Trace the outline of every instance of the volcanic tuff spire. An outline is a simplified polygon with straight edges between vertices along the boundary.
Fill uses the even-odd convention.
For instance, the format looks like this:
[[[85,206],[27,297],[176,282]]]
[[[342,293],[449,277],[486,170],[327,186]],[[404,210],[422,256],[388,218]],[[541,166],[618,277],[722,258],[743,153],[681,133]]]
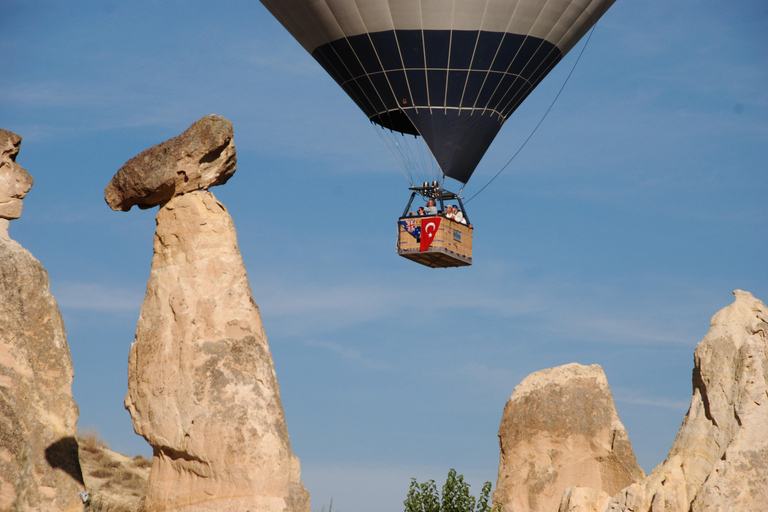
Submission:
[[[42,265],[22,246],[8,237],[8,220],[18,218],[22,209],[21,201],[32,186],[33,178],[15,161],[22,137],[5,130],[0,130],[0,510],[43,510],[53,512],[83,511],[83,503],[77,492],[84,490],[75,434],[79,409],[72,398],[71,386],[74,373],[62,318],[55,300],[50,292],[48,276]]]
[[[689,409],[667,457],[647,478],[622,490],[609,501],[573,503],[564,495],[560,511],[575,512],[714,512],[718,511],[763,512],[768,502],[768,308],[748,292],[736,290],[734,303],[713,315],[709,332],[697,346],[694,354],[693,393]]]
[[[299,459],[292,453],[273,364],[258,307],[254,301],[239,250],[234,224],[225,207],[207,190],[193,190],[167,199],[158,211],[151,274],[129,358],[129,389],[124,403],[133,417],[134,429],[154,447],[154,462],[149,479],[146,503],[147,510],[290,512],[309,512],[309,496],[301,482]],[[199,166],[214,171],[209,173],[186,166],[183,171],[189,176],[208,175],[206,186],[224,182],[234,171],[235,156],[230,123],[224,119],[207,117],[191,127],[210,120],[218,126],[230,126],[229,140],[216,159],[203,158]],[[181,165],[169,158],[165,166],[154,169],[124,166],[113,181],[141,184],[145,196],[158,197],[159,189],[166,190],[165,180],[155,178],[152,172],[171,177]],[[183,135],[174,139],[175,155],[189,155],[198,142]],[[164,143],[141,154],[150,156],[163,154]],[[182,146],[184,139],[194,147]],[[136,168],[136,177],[128,172]]]
[[[503,512],[555,512],[564,490],[570,486],[589,486],[613,494],[646,476],[637,463],[627,433],[618,416],[604,372],[599,365],[585,366],[572,364],[539,371],[528,376],[516,387],[505,408],[499,432],[501,455],[496,489],[493,494],[493,502],[503,504]]]

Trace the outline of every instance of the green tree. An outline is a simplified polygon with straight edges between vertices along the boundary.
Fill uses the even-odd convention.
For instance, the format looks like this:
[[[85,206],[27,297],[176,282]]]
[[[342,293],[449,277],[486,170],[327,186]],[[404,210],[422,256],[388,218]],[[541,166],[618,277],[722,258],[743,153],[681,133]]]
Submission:
[[[491,490],[491,482],[486,482],[483,487],[481,495],[477,501],[469,492],[469,484],[464,481],[463,475],[457,475],[455,469],[451,469],[443,486],[441,498],[433,479],[420,484],[412,477],[408,494],[404,503],[406,512],[499,512],[502,507],[499,503],[490,508],[488,504]]]

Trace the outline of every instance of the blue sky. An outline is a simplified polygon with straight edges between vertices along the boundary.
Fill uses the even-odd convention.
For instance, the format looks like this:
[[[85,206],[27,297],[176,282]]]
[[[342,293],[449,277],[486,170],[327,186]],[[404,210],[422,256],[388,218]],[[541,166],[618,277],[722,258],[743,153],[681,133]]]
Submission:
[[[104,203],[102,191],[117,169],[142,150],[181,133],[196,119],[214,112],[234,122],[239,170],[225,186],[211,189],[233,215],[255,299],[261,308],[280,384],[293,449],[301,460],[314,511],[333,502],[340,512],[400,510],[411,478],[443,480],[451,466],[468,477],[476,493],[485,479],[495,484],[499,453],[496,435],[505,403],[515,386],[532,371],[572,362],[603,365],[641,466],[648,471],[663,460],[688,407],[693,349],[707,331],[710,316],[732,301],[731,290],[741,288],[766,301],[768,114],[768,6],[762,1],[722,2],[618,1],[601,20],[567,86],[536,134],[499,178],[467,205],[475,230],[473,267],[441,270],[424,268],[394,254],[396,219],[407,202],[407,183],[366,117],[258,2],[26,2],[3,0],[0,21],[0,126],[24,137],[18,160],[36,179],[20,219],[11,222],[10,233],[45,265],[64,317],[76,374],[73,388],[82,427],[95,426],[115,450],[151,454],[148,444],[135,434],[122,403],[127,384],[126,363],[151,263],[155,210],[114,213]],[[471,197],[510,159],[546,112],[575,62],[580,43],[507,122],[463,193]]]

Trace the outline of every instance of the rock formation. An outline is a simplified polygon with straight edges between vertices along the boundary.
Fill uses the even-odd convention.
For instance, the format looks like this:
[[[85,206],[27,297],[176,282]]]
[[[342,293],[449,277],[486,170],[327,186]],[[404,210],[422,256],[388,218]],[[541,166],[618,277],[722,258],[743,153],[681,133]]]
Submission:
[[[83,511],[83,503],[78,493],[84,490],[76,437],[78,409],[72,397],[71,386],[74,373],[61,315],[49,288],[49,277],[42,265],[22,246],[8,237],[9,219],[19,218],[22,208],[21,202],[33,184],[31,176],[15,161],[21,141],[20,136],[4,130],[0,131],[0,510]]]
[[[146,150],[130,160],[118,171],[105,190],[106,201],[113,210],[128,211],[134,205],[146,208],[162,205],[173,197],[188,192],[226,183],[236,170],[236,158],[232,123],[220,116],[210,115],[200,119],[179,136]]]
[[[728,511],[751,512],[765,511],[768,505],[768,308],[748,292],[735,290],[735,302],[713,316],[709,332],[696,348],[694,356],[693,393],[690,407],[666,460],[645,479],[628,487],[613,497],[607,505],[594,509],[595,503],[583,503],[580,507],[572,506],[564,496],[563,503],[569,512],[593,510],[617,512],[703,512]]]
[[[22,213],[22,201],[33,184],[33,180],[26,170],[15,161],[20,148],[21,140],[20,136],[9,131],[0,129],[0,238],[7,238],[8,220],[17,219]]]
[[[558,512],[601,512],[607,505],[611,498],[606,492],[588,487],[580,487],[568,487],[563,494]]]
[[[238,246],[234,224],[225,207],[207,190],[196,190],[202,181],[191,190],[177,187],[157,213],[152,267],[136,333],[129,357],[129,387],[125,403],[132,416],[135,431],[147,439],[155,452],[146,496],[146,511],[230,511],[309,512],[309,496],[300,480],[299,459],[292,453],[279,392],[279,387],[258,307],[254,302]],[[131,204],[152,205],[168,182],[154,175],[172,175],[180,166],[167,158],[169,144],[179,159],[194,155],[188,162],[198,161],[205,171],[186,167],[183,172],[188,176],[206,175],[203,188],[225,181],[234,171],[235,156],[230,122],[218,116],[209,116],[194,124],[180,137],[149,149],[123,167],[107,189],[108,200],[116,210]],[[229,133],[224,151],[219,138],[194,138],[193,133],[204,133],[207,124]],[[119,188],[114,182],[133,183],[122,190],[136,190],[137,196],[126,195],[120,201],[109,201],[110,191]]]
[[[556,512],[565,488],[573,486],[584,486],[607,492],[608,497],[646,476],[637,463],[626,431],[619,419],[604,372],[599,365],[585,366],[572,364],[532,373],[516,387],[505,408],[499,432],[501,455],[496,489],[493,494],[493,502],[503,504],[502,512]]]
[[[147,483],[152,461],[140,455],[131,457],[110,450],[105,442],[98,438],[95,431],[81,433],[78,438],[80,460],[84,478],[89,494],[89,509],[85,512],[145,512],[144,505]]]

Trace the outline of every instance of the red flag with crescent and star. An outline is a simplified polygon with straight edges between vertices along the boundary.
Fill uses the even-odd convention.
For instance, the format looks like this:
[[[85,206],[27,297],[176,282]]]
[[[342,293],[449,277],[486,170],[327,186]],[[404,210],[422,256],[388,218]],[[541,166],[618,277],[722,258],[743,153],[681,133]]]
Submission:
[[[421,224],[421,228],[420,251],[426,251],[430,246],[438,230],[441,219],[440,217],[433,217],[422,219]]]

